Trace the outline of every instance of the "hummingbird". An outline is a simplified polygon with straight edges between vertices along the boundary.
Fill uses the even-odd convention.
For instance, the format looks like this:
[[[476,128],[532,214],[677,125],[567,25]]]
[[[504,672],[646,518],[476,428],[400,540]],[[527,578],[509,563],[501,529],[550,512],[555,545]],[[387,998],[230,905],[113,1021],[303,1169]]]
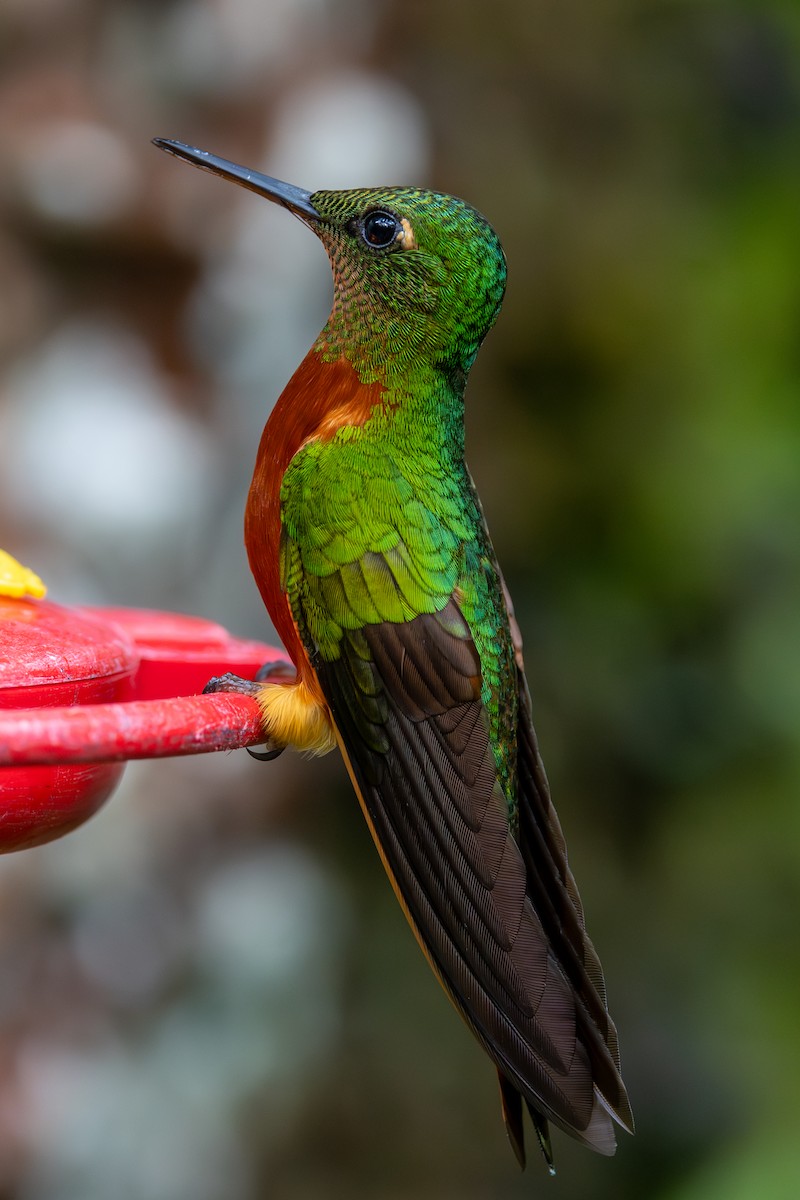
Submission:
[[[550,1123],[602,1155],[616,1151],[614,1124],[634,1131],[600,960],[586,932],[583,911],[537,744],[519,629],[465,457],[464,394],[469,370],[501,307],[508,268],[498,236],[480,212],[453,196],[406,186],[308,191],[176,141],[158,138],[157,147],[287,208],[321,239],[333,271],[333,303],[328,321],[276,402],[260,441],[245,512],[245,542],[251,570],[293,668],[247,681],[224,675],[208,687],[250,693],[259,699],[270,758],[287,746],[320,755],[338,746],[389,880],[429,964],[452,1003],[496,1067],[507,1134],[520,1166],[526,1165],[522,1107],[526,1106],[547,1165],[554,1174]]]

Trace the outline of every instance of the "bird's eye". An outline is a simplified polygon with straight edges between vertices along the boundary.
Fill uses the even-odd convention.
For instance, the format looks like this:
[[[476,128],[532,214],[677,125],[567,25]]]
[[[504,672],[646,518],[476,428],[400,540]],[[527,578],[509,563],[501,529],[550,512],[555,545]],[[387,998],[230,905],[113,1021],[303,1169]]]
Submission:
[[[384,210],[373,210],[364,217],[362,224],[362,235],[366,243],[371,247],[377,249],[385,249],[393,242],[402,228],[394,214]]]

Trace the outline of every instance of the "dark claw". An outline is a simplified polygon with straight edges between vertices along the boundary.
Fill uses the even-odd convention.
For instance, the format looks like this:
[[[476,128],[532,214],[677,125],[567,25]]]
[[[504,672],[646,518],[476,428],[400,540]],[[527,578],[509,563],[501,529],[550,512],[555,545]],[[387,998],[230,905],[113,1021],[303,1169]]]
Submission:
[[[250,747],[244,747],[250,756],[259,761],[265,762],[275,760],[284,750],[286,746],[278,746],[266,751],[259,751],[255,750]]]

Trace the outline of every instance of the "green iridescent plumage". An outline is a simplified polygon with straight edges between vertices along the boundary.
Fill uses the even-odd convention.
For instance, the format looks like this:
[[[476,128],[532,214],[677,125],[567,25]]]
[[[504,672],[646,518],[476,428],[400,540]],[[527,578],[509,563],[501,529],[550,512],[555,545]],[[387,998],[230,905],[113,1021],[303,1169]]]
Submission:
[[[322,218],[315,230],[329,253],[334,274],[334,308],[316,346],[328,358],[344,354],[367,384],[376,379],[424,401],[420,388],[430,393],[425,409],[437,409],[448,437],[463,446],[463,422],[458,403],[453,408],[452,397],[440,396],[443,406],[437,405],[435,371],[460,374],[460,390],[486,333],[497,316],[505,289],[506,263],[497,235],[482,215],[458,198],[408,187],[313,193],[310,199]],[[396,212],[409,224],[414,245],[409,248],[402,237],[374,253],[361,256],[354,271],[353,235],[363,214],[373,210]]]
[[[281,491],[283,534],[282,580],[308,652],[330,663],[340,655],[342,631],[384,621],[396,622],[443,610],[455,592],[477,648],[494,751],[510,811],[515,820],[516,697],[511,643],[502,591],[477,497],[464,462],[463,387],[480,344],[499,311],[506,279],[506,261],[496,234],[480,214],[454,197],[405,188],[313,193],[312,202],[322,216],[319,233],[334,266],[334,306],[315,348],[325,360],[344,356],[365,384],[379,382],[384,388],[382,403],[362,426],[344,425],[329,441],[312,441],[296,455],[285,474]],[[352,271],[352,235],[364,213],[376,210],[402,213],[407,227],[386,249],[362,256],[358,271]]]

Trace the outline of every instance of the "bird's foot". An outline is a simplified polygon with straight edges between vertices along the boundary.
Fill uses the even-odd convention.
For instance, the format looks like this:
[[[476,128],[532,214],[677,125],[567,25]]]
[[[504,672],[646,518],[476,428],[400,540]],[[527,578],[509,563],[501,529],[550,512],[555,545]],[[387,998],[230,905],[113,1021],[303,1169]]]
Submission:
[[[284,661],[266,663],[258,670],[254,679],[247,679],[229,672],[212,678],[203,689],[203,694],[227,692],[248,696],[258,700],[265,682],[283,680],[290,681],[295,678],[295,670],[292,664]],[[256,751],[249,747],[245,747],[250,755],[260,761],[270,761],[278,757],[285,750],[285,745],[266,742],[267,749],[263,751]]]
[[[246,679],[230,672],[220,676],[213,677],[206,685],[203,690],[203,694],[207,694],[223,692],[229,692],[257,698],[261,685],[255,680]]]
[[[296,675],[295,667],[288,660],[269,661],[258,669],[254,679],[247,679],[230,672],[211,678],[203,690],[203,694],[222,692],[229,692],[258,698],[264,683],[270,681],[293,681]]]

